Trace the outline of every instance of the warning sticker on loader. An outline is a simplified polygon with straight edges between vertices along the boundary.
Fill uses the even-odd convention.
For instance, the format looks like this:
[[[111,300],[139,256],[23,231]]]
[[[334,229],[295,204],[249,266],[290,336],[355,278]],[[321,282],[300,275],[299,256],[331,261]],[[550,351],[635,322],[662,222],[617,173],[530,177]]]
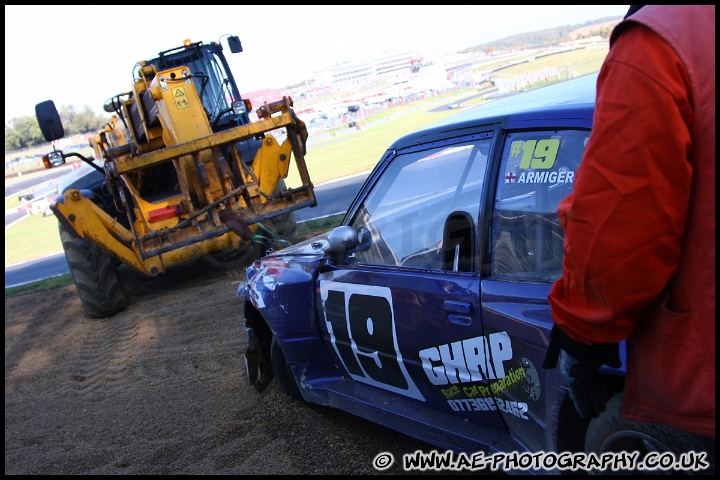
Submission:
[[[172,89],[173,97],[175,104],[177,108],[186,108],[190,106],[189,100],[184,87],[177,87],[179,88]]]

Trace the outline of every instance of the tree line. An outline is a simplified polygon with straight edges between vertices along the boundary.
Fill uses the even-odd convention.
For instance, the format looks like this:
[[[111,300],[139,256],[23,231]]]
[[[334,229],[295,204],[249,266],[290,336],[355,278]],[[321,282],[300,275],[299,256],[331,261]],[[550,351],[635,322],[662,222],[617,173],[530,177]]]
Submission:
[[[48,144],[42,135],[39,125],[35,116],[22,116],[13,118],[10,125],[5,124],[5,152]],[[78,134],[97,133],[109,122],[109,118],[96,114],[87,104],[82,111],[76,111],[73,106],[64,106],[60,108],[59,112],[66,137]]]
[[[606,17],[600,19],[587,22],[577,25],[567,25],[513,35],[489,42],[464,49],[460,53],[467,53],[480,51],[488,53],[525,48],[531,48],[541,46],[549,46],[570,40],[570,33],[581,28],[598,24],[598,27],[576,37],[576,39],[587,38],[597,36],[608,39],[615,25],[621,21],[623,17]],[[613,21],[613,26],[605,26],[601,24]]]

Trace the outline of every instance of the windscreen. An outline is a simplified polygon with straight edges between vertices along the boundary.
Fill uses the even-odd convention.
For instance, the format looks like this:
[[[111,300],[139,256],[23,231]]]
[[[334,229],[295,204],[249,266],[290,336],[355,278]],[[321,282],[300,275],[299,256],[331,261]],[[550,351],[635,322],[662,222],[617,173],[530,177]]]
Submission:
[[[211,125],[216,125],[222,116],[232,112],[231,103],[240,98],[234,94],[232,84],[219,56],[208,48],[203,48],[208,46],[196,46],[185,51],[162,56],[148,62],[156,65],[159,71],[180,66],[185,66],[189,68],[194,80],[197,90],[210,121]]]

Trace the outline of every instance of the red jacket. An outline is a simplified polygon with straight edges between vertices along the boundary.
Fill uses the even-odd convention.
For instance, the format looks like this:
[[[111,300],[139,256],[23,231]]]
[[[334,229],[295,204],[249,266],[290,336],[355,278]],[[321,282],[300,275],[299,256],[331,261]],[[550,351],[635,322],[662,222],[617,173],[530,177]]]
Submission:
[[[715,5],[697,6],[648,5],[615,28],[610,51],[599,73],[593,130],[575,179],[574,192],[561,203],[557,212],[566,235],[562,277],[554,284],[549,297],[554,322],[575,341],[588,344],[613,343],[628,339],[627,374],[622,412],[626,418],[663,424],[702,435],[715,436]]]

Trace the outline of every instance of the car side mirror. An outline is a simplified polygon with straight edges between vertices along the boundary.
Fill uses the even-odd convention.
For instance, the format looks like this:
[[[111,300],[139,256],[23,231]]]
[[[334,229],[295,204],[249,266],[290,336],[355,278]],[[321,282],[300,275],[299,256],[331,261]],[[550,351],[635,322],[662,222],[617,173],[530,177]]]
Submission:
[[[341,226],[335,228],[329,233],[327,238],[328,244],[324,252],[329,259],[336,263],[342,263],[346,258],[359,244],[358,233],[353,227],[347,226]]]

